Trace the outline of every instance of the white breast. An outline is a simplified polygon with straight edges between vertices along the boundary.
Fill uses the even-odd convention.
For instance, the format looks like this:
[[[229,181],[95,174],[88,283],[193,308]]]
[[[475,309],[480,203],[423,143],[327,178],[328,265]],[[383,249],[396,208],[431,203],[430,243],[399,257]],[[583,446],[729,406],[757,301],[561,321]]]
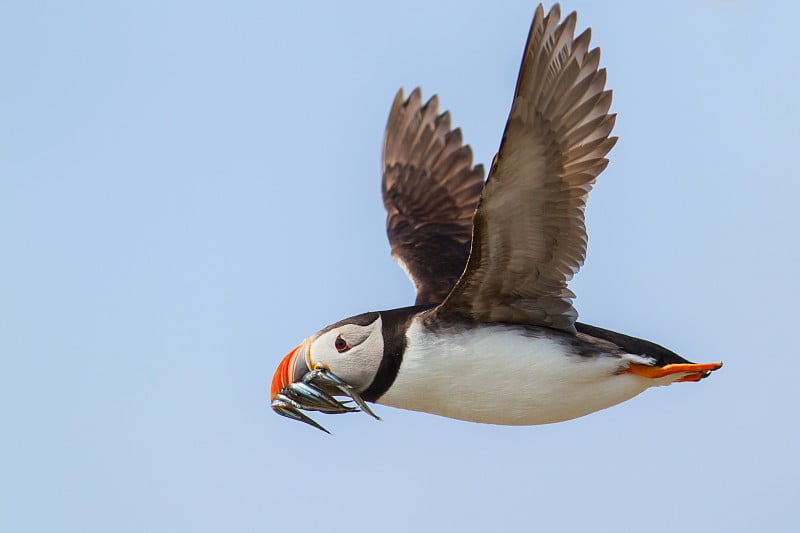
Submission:
[[[450,333],[430,331],[415,319],[407,333],[407,346],[397,378],[378,403],[405,409],[426,412],[463,420],[495,424],[522,425],[544,424],[576,418],[630,399],[653,385],[665,384],[630,374],[616,374],[630,362],[646,362],[640,356],[585,356],[569,353],[570,346],[553,338],[524,335],[517,327],[501,325],[483,325]]]

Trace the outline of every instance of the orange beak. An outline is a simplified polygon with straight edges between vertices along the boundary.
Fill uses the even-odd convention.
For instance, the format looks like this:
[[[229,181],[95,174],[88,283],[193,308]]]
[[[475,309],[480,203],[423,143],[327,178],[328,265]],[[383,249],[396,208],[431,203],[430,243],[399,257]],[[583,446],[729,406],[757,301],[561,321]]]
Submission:
[[[294,381],[295,368],[298,357],[303,351],[305,343],[301,343],[287,354],[280,362],[276,370],[272,380],[270,394],[270,400],[273,400],[276,394],[280,392],[283,388]]]

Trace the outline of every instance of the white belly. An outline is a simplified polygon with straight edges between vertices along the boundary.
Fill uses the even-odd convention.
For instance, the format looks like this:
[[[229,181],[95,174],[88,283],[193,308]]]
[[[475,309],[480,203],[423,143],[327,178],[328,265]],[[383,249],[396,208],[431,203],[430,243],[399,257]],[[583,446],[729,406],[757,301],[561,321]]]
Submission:
[[[634,355],[621,357],[568,355],[568,346],[548,338],[523,335],[516,327],[501,325],[485,325],[451,335],[432,333],[416,320],[407,332],[408,344],[396,380],[377,403],[412,410],[426,412],[468,421],[510,425],[530,425],[551,423],[576,418],[630,399],[651,386],[668,383],[616,372],[631,362],[646,362],[643,358]]]

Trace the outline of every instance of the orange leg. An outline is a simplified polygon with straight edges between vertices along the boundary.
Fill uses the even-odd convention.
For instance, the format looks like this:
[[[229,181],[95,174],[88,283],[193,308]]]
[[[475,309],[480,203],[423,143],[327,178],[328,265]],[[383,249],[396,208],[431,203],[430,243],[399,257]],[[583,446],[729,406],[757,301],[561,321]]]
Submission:
[[[687,373],[687,375],[677,380],[679,382],[691,382],[698,381],[705,377],[711,372],[716,370],[722,367],[722,362],[717,363],[697,364],[692,363],[678,364],[671,364],[663,366],[651,366],[636,364],[631,364],[628,368],[621,371],[620,373],[630,373],[647,378],[656,379],[679,373]]]

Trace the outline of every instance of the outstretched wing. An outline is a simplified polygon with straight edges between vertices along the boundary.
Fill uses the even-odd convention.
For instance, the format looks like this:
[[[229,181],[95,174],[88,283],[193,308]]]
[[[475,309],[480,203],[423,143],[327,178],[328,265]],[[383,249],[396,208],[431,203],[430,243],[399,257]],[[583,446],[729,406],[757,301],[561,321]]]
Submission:
[[[559,25],[560,9],[556,4],[546,17],[540,4],[533,20],[522,62],[513,103],[502,141],[474,219],[473,243],[466,270],[436,313],[454,314],[483,322],[505,322],[541,325],[573,332],[577,313],[572,306],[574,295],[566,285],[584,262],[587,242],[584,215],[587,196],[596,178],[609,162],[604,157],[617,140],[609,137],[616,115],[610,115],[611,91],[604,91],[605,69],[598,70],[599,48],[589,51],[590,29],[573,38],[577,14],[572,13]]]
[[[398,91],[391,109],[384,137],[382,194],[387,216],[387,233],[393,257],[407,273],[416,289],[416,305],[441,303],[464,270],[469,254],[472,229],[472,218],[484,184],[483,165],[472,166],[472,149],[463,145],[460,129],[451,130],[449,112],[438,114],[438,100],[435,95],[423,106],[419,87],[404,102],[402,89]]]

